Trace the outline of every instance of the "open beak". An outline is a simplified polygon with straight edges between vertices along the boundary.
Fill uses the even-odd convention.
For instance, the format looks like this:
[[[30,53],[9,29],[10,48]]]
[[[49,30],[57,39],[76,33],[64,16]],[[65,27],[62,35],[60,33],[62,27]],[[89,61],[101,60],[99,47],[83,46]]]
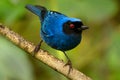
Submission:
[[[81,26],[81,27],[77,29],[80,31],[85,30],[90,28],[87,26],[83,26],[85,25]]]

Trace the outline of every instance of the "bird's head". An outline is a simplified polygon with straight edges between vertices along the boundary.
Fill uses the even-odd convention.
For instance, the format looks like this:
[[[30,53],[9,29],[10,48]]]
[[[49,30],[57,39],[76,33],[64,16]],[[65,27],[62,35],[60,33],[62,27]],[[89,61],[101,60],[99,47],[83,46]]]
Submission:
[[[83,30],[85,30],[89,28],[83,24],[81,20],[74,18],[70,18],[70,19],[66,21],[63,25],[63,32],[67,34],[81,34]]]

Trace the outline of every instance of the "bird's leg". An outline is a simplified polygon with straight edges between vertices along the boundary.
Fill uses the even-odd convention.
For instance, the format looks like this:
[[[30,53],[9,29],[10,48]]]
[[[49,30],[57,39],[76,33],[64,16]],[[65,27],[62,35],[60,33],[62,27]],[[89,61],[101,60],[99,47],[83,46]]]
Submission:
[[[67,65],[69,66],[68,74],[69,76],[71,69],[72,71],[72,65],[71,61],[65,52],[63,50],[63,52],[66,57],[68,61],[67,62],[64,66],[68,66]]]
[[[38,52],[43,41],[42,39],[37,46],[36,46],[34,50],[33,55],[34,57],[35,53],[37,53]]]

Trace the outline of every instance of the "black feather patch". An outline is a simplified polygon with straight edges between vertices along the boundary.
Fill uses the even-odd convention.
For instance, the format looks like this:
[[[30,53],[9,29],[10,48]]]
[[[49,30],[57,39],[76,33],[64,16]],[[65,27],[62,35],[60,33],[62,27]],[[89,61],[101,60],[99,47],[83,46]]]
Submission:
[[[67,22],[63,24],[63,32],[66,34],[74,34],[78,35],[81,34],[82,30],[79,30],[79,27],[80,29],[83,24],[82,22],[78,21],[74,22],[68,21]],[[74,26],[71,26],[72,25]]]

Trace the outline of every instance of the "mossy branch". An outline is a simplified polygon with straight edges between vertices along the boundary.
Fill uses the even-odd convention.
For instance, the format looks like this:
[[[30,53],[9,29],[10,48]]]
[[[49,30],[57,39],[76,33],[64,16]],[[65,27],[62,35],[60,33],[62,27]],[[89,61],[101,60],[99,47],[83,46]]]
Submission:
[[[81,72],[80,72],[77,70],[73,68],[73,69],[68,76],[68,72],[69,68],[68,66],[64,66],[65,64],[64,62],[58,59],[51,55],[47,52],[41,49],[35,54],[35,58],[41,61],[56,71],[64,75],[68,78],[72,80],[91,80],[90,78],[85,75]],[[21,36],[5,26],[1,24],[0,25],[0,34],[1,34],[6,37],[16,45],[18,46],[27,52],[32,55],[35,48],[35,45],[32,43],[26,40]]]

